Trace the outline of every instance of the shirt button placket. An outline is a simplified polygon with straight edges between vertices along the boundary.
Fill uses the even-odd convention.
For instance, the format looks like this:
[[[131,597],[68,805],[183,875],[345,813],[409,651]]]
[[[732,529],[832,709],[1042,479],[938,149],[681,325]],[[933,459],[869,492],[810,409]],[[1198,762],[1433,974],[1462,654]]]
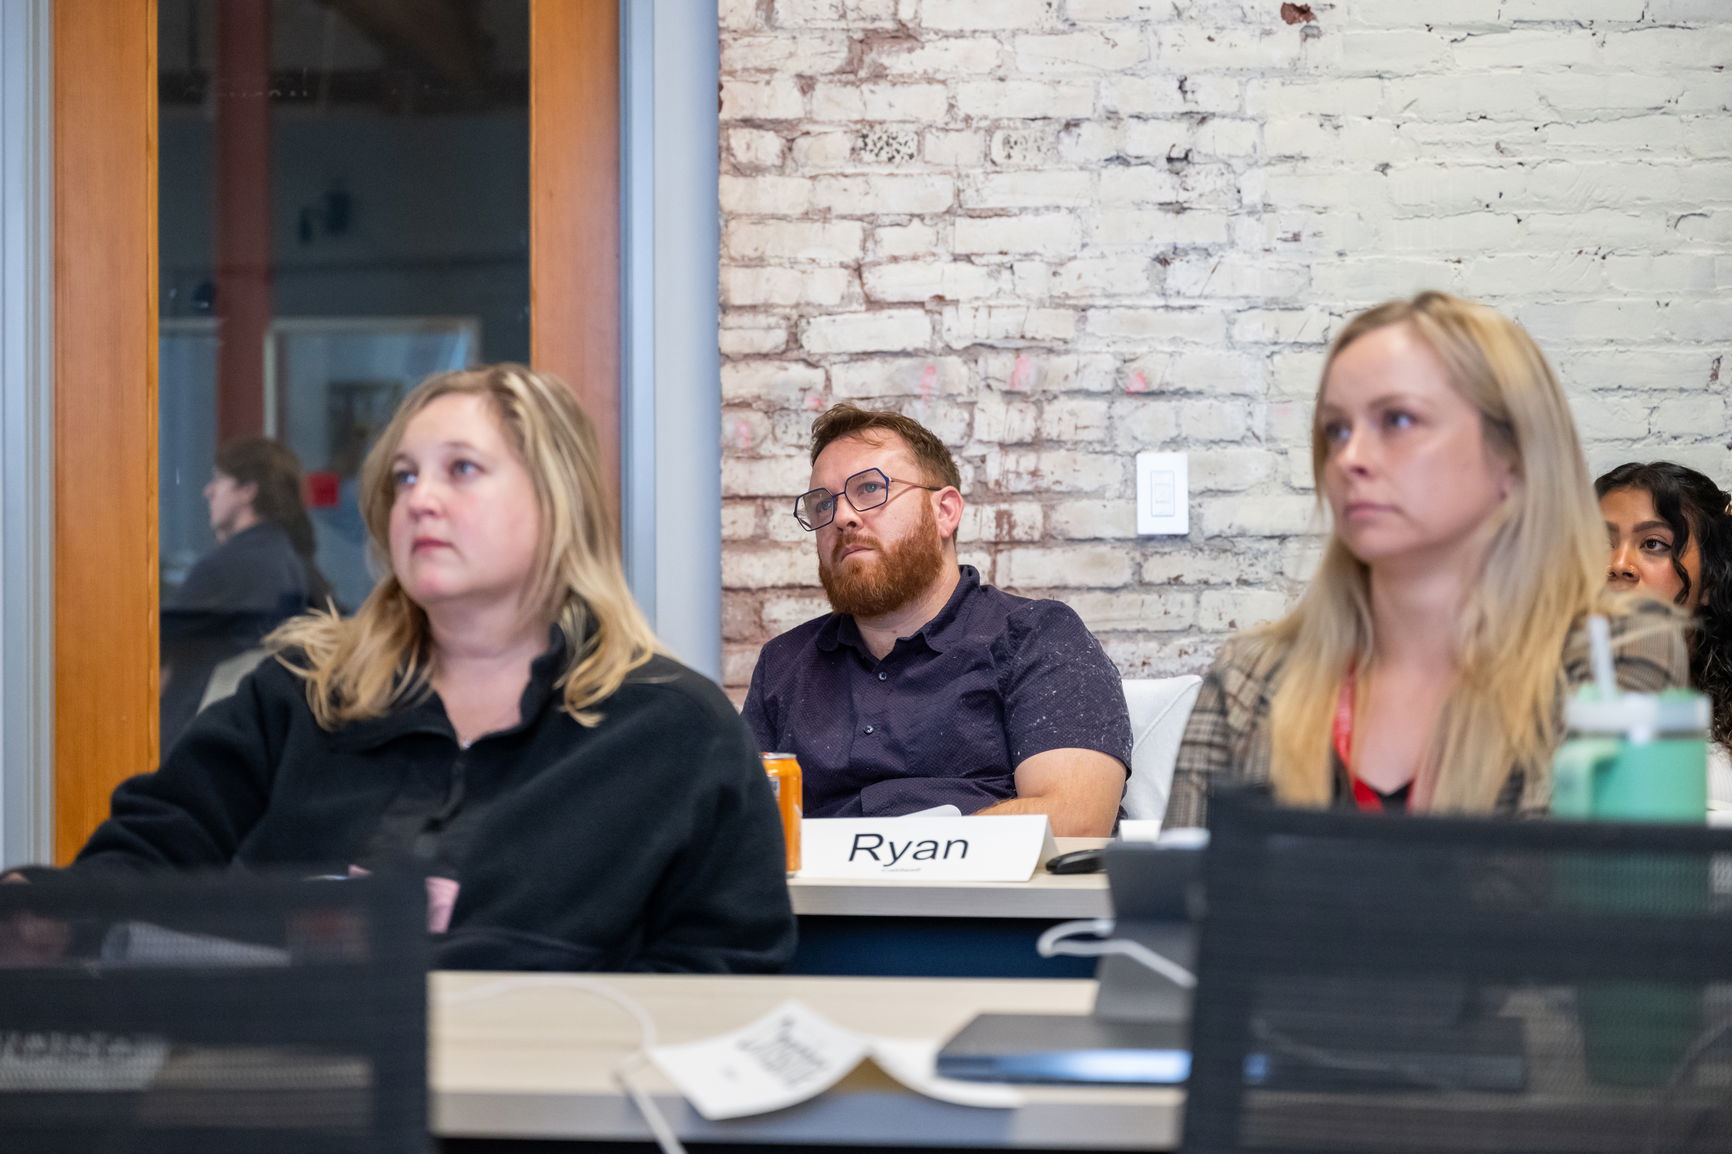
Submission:
[[[875,679],[880,683],[885,683],[887,689],[888,673],[880,668],[875,675]],[[875,724],[867,724],[862,727],[862,732],[865,736],[874,734],[877,728]]]

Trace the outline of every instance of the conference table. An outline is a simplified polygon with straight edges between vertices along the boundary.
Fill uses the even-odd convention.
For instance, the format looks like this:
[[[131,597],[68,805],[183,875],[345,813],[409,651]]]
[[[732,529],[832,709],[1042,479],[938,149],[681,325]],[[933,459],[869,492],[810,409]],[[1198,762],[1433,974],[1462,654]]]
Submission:
[[[922,1040],[936,1047],[981,1012],[1086,1015],[1096,1000],[1093,979],[964,977],[614,975],[500,975],[439,973],[430,977],[431,1111],[433,1133],[445,1140],[646,1142],[651,1131],[614,1076],[640,1050],[640,1028],[629,1013],[594,990],[595,983],[643,1008],[663,1044],[697,1041],[743,1028],[792,998],[861,1035]],[[1185,1095],[1178,1088],[1023,1086],[1019,1103],[1005,1108],[962,1106],[922,1096],[866,1064],[816,1098],[772,1113],[722,1121],[705,1120],[653,1066],[639,1062],[630,1076],[685,1141],[794,1149],[829,1146],[1057,1150],[1172,1150],[1179,1144]],[[863,925],[1011,920],[1033,923],[1111,914],[1103,875],[1042,875],[1026,883],[790,882],[794,905],[804,919],[851,920]],[[1552,1107],[1540,1099],[1532,1107],[1545,1120]]]
[[[792,998],[845,1028],[866,1035],[942,1041],[981,1011],[1087,1014],[1095,996],[1091,980],[647,975],[502,975],[439,973],[430,978],[432,1129],[441,1139],[648,1141],[651,1131],[613,1077],[639,1048],[640,1030],[631,1014],[592,989],[596,982],[638,1004],[653,1021],[661,1044],[695,1041],[741,1028]],[[1018,1087],[1024,1100],[1012,1109],[954,1105],[915,1094],[872,1066],[863,1066],[815,1099],[770,1114],[713,1122],[701,1117],[656,1069],[644,1063],[630,1076],[655,1102],[682,1140],[801,1147],[830,1145],[1089,1150],[1171,1149],[1177,1144],[1183,1095],[1171,1088]]]
[[[739,1029],[792,998],[859,1034],[941,1043],[980,1012],[1089,1014],[1097,986],[1091,977],[1055,977],[1051,974],[1092,974],[1092,959],[1038,959],[1032,945],[1040,930],[1061,920],[1112,916],[1105,873],[1054,875],[1041,870],[1024,882],[789,879],[791,900],[801,921],[802,953],[789,974],[771,976],[434,974],[429,985],[433,1129],[443,1139],[648,1141],[650,1130],[613,1075],[638,1050],[640,1031],[631,1014],[594,989],[597,983],[643,1007],[663,1044],[695,1041]],[[654,1099],[683,1141],[796,1146],[834,1145],[1088,1150],[1169,1149],[1177,1144],[1182,1093],[1163,1088],[1020,1086],[1021,1105],[1003,1109],[955,1105],[919,1095],[868,1063],[816,1099],[771,1114],[711,1123],[698,1114],[657,1070],[642,1063],[631,1077]],[[1059,852],[1104,845],[1106,839],[1058,839]],[[913,968],[967,976],[881,976]],[[1006,970],[1038,977],[1001,977]]]

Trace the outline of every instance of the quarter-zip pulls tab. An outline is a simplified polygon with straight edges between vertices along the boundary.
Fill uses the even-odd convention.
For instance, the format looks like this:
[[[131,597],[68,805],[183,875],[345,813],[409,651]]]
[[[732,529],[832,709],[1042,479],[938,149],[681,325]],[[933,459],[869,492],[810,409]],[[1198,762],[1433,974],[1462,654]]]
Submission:
[[[460,746],[458,752],[451,765],[446,798],[438,813],[429,819],[423,829],[415,838],[413,848],[414,856],[424,861],[429,861],[436,857],[440,836],[460,809],[464,801],[466,789],[466,765],[469,748]]]

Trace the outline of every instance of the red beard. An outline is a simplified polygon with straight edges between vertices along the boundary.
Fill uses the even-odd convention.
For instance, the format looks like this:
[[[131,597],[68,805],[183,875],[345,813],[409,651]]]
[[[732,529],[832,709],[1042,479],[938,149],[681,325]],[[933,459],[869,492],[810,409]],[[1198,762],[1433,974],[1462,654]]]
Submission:
[[[851,563],[845,573],[836,572],[834,560],[828,561],[820,554],[819,577],[834,611],[858,618],[871,618],[886,614],[918,598],[932,585],[944,567],[944,554],[931,505],[926,503],[921,523],[910,534],[886,546],[863,533],[836,540],[831,556],[850,545],[864,543],[875,547],[876,557]]]

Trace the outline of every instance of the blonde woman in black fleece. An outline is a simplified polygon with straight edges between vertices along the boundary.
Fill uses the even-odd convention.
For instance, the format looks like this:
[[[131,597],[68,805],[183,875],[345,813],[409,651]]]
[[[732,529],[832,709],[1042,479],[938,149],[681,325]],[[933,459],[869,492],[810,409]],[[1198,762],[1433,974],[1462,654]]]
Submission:
[[[112,814],[80,853],[73,870],[245,866],[325,875],[406,868],[427,872],[436,964],[449,968],[765,971],[784,963],[794,944],[778,816],[750,735],[718,688],[664,655],[627,590],[592,426],[561,382],[516,365],[435,375],[408,395],[362,469],[362,511],[385,576],[352,619],[320,612],[293,619],[266,640],[278,651],[227,700],[200,714],[157,772],[127,781],[115,792]]]

